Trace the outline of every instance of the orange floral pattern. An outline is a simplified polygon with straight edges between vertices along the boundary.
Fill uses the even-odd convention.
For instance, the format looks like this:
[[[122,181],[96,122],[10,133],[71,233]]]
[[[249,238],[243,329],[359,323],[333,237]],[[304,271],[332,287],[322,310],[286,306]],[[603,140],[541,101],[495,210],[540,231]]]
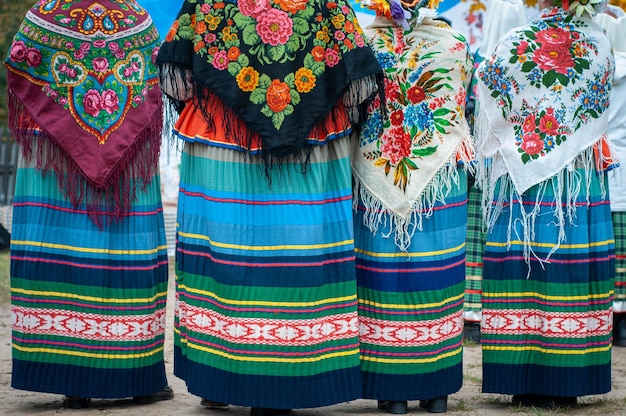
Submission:
[[[237,87],[244,93],[249,93],[249,101],[260,107],[260,113],[268,117],[276,130],[280,129],[285,119],[294,113],[294,109],[302,100],[301,94],[311,94],[319,85],[318,80],[328,69],[337,66],[343,55],[357,48],[367,48],[367,44],[353,11],[346,3],[330,2],[319,0],[239,0],[235,1],[213,0],[187,0],[188,8],[181,12],[165,39],[169,41],[188,40],[193,43],[195,53],[204,59],[213,69],[227,73],[235,79]],[[294,61],[302,52],[308,50],[303,59],[298,57],[299,66],[278,78],[274,70],[279,66]]]

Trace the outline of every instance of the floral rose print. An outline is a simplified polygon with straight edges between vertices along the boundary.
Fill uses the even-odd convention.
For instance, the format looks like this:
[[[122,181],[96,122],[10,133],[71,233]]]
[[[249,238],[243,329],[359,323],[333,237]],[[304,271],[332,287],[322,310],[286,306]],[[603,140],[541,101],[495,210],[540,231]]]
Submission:
[[[133,26],[137,18],[124,12],[126,5],[121,5],[117,13],[107,13],[107,9],[100,5],[67,15],[66,2],[58,2],[51,6],[49,2],[40,2],[37,6],[41,13],[52,15],[58,24],[67,28],[66,32],[50,34],[27,19],[9,49],[7,64],[11,70],[25,73],[41,82],[42,90],[49,99],[66,110],[84,126],[98,136],[99,143],[103,144],[108,136],[105,130],[115,128],[116,123],[129,108],[135,108],[144,102],[144,98],[156,83],[158,71],[154,63],[158,50],[157,45],[158,34],[154,25],[144,29],[134,42],[110,38],[97,34],[97,28],[105,28],[105,23],[96,19],[114,19],[114,23],[120,27]],[[94,23],[94,28],[81,26],[88,14]],[[86,35],[95,39],[91,42],[81,41]],[[147,79],[153,80],[147,88],[143,85]]]
[[[301,94],[309,94],[317,88],[319,78],[328,68],[336,66],[341,60],[342,55],[354,49],[366,46],[363,33],[351,9],[347,7],[340,7],[334,2],[298,0],[237,0],[227,1],[215,0],[211,2],[198,2],[193,13],[182,13],[165,36],[167,41],[183,39],[192,41],[195,52],[217,70],[228,72],[235,80],[241,92],[249,93],[250,102],[259,106],[261,114],[270,118],[274,127],[279,130],[286,117],[292,114],[302,98]],[[304,50],[311,50],[305,57],[303,66],[279,79],[259,68],[266,64],[267,68],[294,60]],[[261,64],[255,66],[257,70],[252,69],[250,63],[252,58]]]
[[[286,12],[275,9],[271,9],[258,16],[258,22],[256,27],[262,42],[274,46],[286,44],[294,32],[292,29],[293,23]]]
[[[92,90],[87,91],[83,99],[83,106],[86,113],[95,118],[99,114],[102,109],[102,105],[101,104],[102,100],[99,91],[94,89],[90,89]]]
[[[95,57],[92,62],[92,66],[95,72],[99,72],[100,73],[105,72],[107,71],[109,67],[109,63],[107,58],[103,57]]]
[[[290,90],[289,86],[285,83],[278,80],[273,80],[267,90],[266,97],[267,103],[271,110],[275,113],[279,113],[283,111],[291,101]]]
[[[584,30],[586,23],[582,21],[576,22],[576,30],[570,23],[574,16],[569,14],[561,17],[557,9],[553,9],[547,14],[556,16],[552,19],[547,19],[525,31],[525,41],[513,41],[509,53],[509,58],[492,58],[479,70],[479,76],[491,92],[491,96],[497,99],[503,116],[512,123],[516,136],[517,150],[523,163],[528,163],[546,155],[566,141],[570,134],[588,121],[599,117],[608,107],[606,88],[610,88],[609,74],[610,62],[606,63],[605,70],[595,74],[592,80],[584,79],[581,74],[589,68],[596,51],[593,45],[582,40],[583,36],[577,30]],[[518,95],[522,84],[528,89],[537,88],[536,101],[533,103],[523,102],[521,110],[511,112],[513,98]],[[550,103],[557,102],[570,102],[577,107],[573,120],[565,120],[565,108],[554,108]],[[515,80],[508,75],[505,63],[507,59],[509,63],[525,74],[527,78]],[[571,94],[563,100],[553,100],[550,95]],[[570,85],[580,85],[573,93],[565,88]],[[538,92],[543,88],[548,88],[550,93]]]

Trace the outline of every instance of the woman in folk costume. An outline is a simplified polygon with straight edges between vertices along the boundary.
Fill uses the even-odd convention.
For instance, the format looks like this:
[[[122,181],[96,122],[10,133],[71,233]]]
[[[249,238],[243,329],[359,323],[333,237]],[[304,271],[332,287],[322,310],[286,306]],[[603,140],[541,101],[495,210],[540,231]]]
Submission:
[[[470,176],[468,188],[468,223],[466,253],[466,283],[464,309],[465,326],[464,331],[464,339],[480,342],[480,324],[482,316],[482,275],[484,246],[486,235],[481,206],[482,193],[474,182],[474,178]],[[496,44],[501,37],[513,28],[521,26],[526,23],[525,15],[526,8],[521,0],[490,0],[485,16],[485,21],[483,25],[483,37],[481,45],[474,54],[474,70],[483,61],[486,56],[490,56]],[[468,106],[466,113],[470,127],[473,131],[473,121],[475,113],[477,77],[473,76],[470,85],[468,95]]]
[[[358,139],[353,144],[353,169],[355,184],[355,240],[357,260],[361,353],[364,398],[378,399],[380,408],[396,414],[407,413],[407,400],[422,400],[421,405],[432,412],[446,412],[447,396],[459,390],[462,384],[462,346],[467,206],[467,176],[465,170],[472,155],[469,128],[465,118],[466,89],[472,67],[468,46],[464,37],[436,17],[437,2],[400,3],[394,0],[373,0],[363,3],[377,12],[377,17],[365,32],[384,71],[387,118],[381,118],[373,105]]]
[[[163,120],[161,92],[158,86],[158,70],[154,63],[160,38],[149,15],[133,1],[122,0],[78,1],[39,1],[27,14],[11,46],[6,60],[10,125],[11,131],[21,148],[14,202],[11,250],[12,350],[13,354],[12,388],[67,395],[65,405],[76,408],[88,406],[90,398],[115,398],[134,397],[140,404],[174,397],[167,385],[163,358],[168,266],[158,172],[158,158]]]
[[[483,393],[512,394],[514,403],[544,407],[575,405],[577,396],[607,393],[611,388],[611,313],[615,261],[613,233],[605,172],[612,164],[606,139],[609,98],[613,79],[614,61],[610,43],[600,27],[592,21],[593,3],[540,1],[540,17],[520,28],[512,30],[497,44],[494,53],[478,67],[478,114],[475,133],[478,158],[478,183],[484,193],[484,207],[488,229],[484,260],[482,339],[483,353]]]
[[[614,5],[607,5],[607,9],[602,13],[598,13],[594,19],[606,32],[611,41],[615,58],[615,73],[609,110],[608,129],[607,133],[616,155],[616,159],[621,162],[621,167],[613,171],[609,176],[610,199],[615,240],[616,265],[615,272],[615,292],[613,304],[614,321],[613,336],[613,346],[626,346],[626,169],[624,165],[626,158],[626,105],[626,14],[622,8]]]
[[[287,409],[330,405],[361,397],[358,326],[351,201],[352,193],[349,160],[349,136],[363,111],[360,104],[378,92],[381,70],[347,1],[221,0],[185,1],[158,55],[163,88],[174,100],[187,101],[174,129],[184,141],[178,209],[177,250],[177,305],[175,319],[175,374],[186,381],[189,392],[203,398],[204,405],[233,404],[252,407],[251,415],[277,414]]]

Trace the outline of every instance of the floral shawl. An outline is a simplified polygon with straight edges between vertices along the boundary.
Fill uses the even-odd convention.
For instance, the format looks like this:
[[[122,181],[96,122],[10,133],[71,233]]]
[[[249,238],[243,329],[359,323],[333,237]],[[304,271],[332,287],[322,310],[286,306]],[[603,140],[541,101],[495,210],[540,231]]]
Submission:
[[[378,111],[370,111],[359,138],[354,144],[352,163],[356,185],[355,193],[366,206],[365,222],[373,232],[382,224],[390,224],[397,246],[404,250],[409,246],[412,234],[421,227],[422,216],[431,213],[436,201],[444,201],[444,184],[457,179],[457,156],[468,162],[472,156],[469,128],[465,116],[466,89],[472,69],[472,61],[465,38],[443,22],[426,16],[419,25],[405,31],[401,26],[384,16],[378,16],[366,32],[385,75],[385,91],[387,118],[382,118]],[[431,17],[436,16],[433,10],[421,9],[423,14],[428,11]],[[375,110],[375,103],[370,110]]]
[[[476,123],[476,144],[479,161],[489,160],[489,164],[479,163],[477,181],[483,189],[485,210],[488,226],[492,226],[503,206],[535,185],[554,187],[553,195],[569,195],[567,203],[573,204],[578,189],[585,189],[588,179],[570,173],[577,167],[586,167],[589,176],[601,168],[600,163],[610,158],[604,137],[607,129],[609,98],[613,80],[614,64],[610,43],[601,29],[585,14],[580,18],[560,8],[550,8],[542,11],[538,19],[512,32],[499,42],[492,56],[486,58],[478,69],[478,85],[479,113]],[[535,210],[531,208],[522,220],[526,226],[523,238],[526,243],[526,259],[531,252],[529,244],[533,234],[531,227]],[[565,220],[562,211],[555,214],[560,223],[562,239]],[[499,196],[494,194],[496,181],[504,176]],[[554,251],[559,247],[556,241]]]
[[[28,13],[14,38],[5,62],[7,73],[10,127],[26,158],[36,157],[38,169],[55,171],[61,189],[75,205],[86,202],[91,219],[99,225],[128,211],[138,189],[144,187],[157,171],[162,125],[162,101],[158,81],[158,72],[153,60],[156,55],[159,36],[148,14],[132,0],[103,0],[98,2],[78,0],[39,1]],[[108,220],[103,214],[111,215]]]
[[[202,109],[210,129],[215,124],[209,109],[216,96],[224,105],[229,114],[225,114],[229,141],[242,143],[242,148],[249,148],[255,136],[260,136],[265,153],[280,157],[301,151],[309,132],[326,117],[337,101],[348,89],[351,82],[364,77],[379,75],[381,70],[366,42],[353,11],[346,0],[185,0],[183,5],[160,50],[157,61],[162,68],[162,84],[192,90],[198,107]],[[181,70],[189,70],[192,76],[182,79],[184,86],[180,82]],[[186,94],[176,91],[172,96],[178,98]]]

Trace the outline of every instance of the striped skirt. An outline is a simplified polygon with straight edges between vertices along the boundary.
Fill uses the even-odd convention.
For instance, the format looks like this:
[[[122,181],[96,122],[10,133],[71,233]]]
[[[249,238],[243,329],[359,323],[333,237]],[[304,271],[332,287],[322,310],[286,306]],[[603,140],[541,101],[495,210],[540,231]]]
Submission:
[[[626,212],[612,212],[613,227],[615,240],[616,265],[615,280],[614,313],[626,313]]]
[[[573,224],[567,222],[565,227],[566,239],[543,267],[531,256],[531,274],[528,276],[528,265],[524,262],[522,244],[513,237],[521,234],[521,229],[513,230],[511,245],[507,248],[507,234],[510,218],[520,218],[519,205],[505,206],[496,223],[493,231],[488,234],[484,258],[482,342],[483,354],[483,392],[507,394],[534,394],[571,397],[607,393],[611,388],[611,358],[612,308],[615,264],[613,231],[609,201],[602,198],[599,178],[594,174],[590,189],[589,205],[583,192],[579,195]],[[536,218],[535,233],[532,248],[540,258],[545,258],[556,242],[558,233],[552,204],[545,202]],[[524,193],[524,204],[533,205],[537,196],[537,185]],[[553,201],[554,197],[549,189],[544,196],[544,201]]]
[[[120,398],[152,394],[167,386],[164,362],[164,342],[168,264],[161,203],[159,178],[155,177],[145,191],[140,193],[128,216],[99,230],[90,220],[82,207],[74,208],[60,192],[53,172],[46,175],[21,161],[17,174],[13,214],[11,253],[12,388],[93,398]]]
[[[355,399],[361,396],[359,365],[358,324],[351,202],[352,197],[348,139],[339,139],[327,145],[315,147],[306,166],[291,158],[272,168],[268,178],[263,164],[239,152],[207,145],[186,143],[182,159],[177,236],[177,300],[175,318],[175,374],[185,381],[190,393],[216,401],[245,406],[275,408],[299,408],[323,406]]]
[[[451,394],[459,390],[462,384],[462,346],[466,227],[467,213],[466,175],[460,170],[461,180],[448,191],[445,205],[437,204],[431,217],[424,218],[422,231],[416,231],[407,253],[400,251],[395,244],[393,236],[385,237],[380,231],[374,236],[363,223],[364,208],[360,200],[355,220],[355,241],[357,260],[362,377],[364,398],[395,401],[406,400],[431,399]]]
[[[467,256],[466,267],[466,281],[464,307],[464,319],[469,322],[480,322],[482,314],[482,289],[483,255],[486,235],[481,207],[481,192],[476,186],[472,186],[469,191],[468,198],[467,246],[466,247]]]

